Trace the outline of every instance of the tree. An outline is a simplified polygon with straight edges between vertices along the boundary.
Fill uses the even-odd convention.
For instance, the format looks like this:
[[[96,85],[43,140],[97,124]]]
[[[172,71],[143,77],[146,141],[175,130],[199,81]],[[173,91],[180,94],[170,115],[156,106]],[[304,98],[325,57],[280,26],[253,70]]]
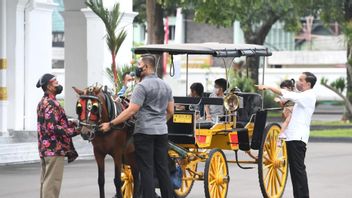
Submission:
[[[276,22],[280,21],[284,22],[285,30],[290,31],[296,31],[300,29],[300,17],[305,15],[308,7],[306,2],[302,0],[288,1],[290,0],[229,0],[223,1],[213,0],[190,0],[191,3],[195,11],[195,21],[202,22],[227,27],[232,26],[235,21],[239,21],[241,29],[243,30],[246,43],[263,45],[266,37],[268,34],[271,28]],[[251,70],[251,77],[255,83],[258,83],[258,76],[259,58],[251,58],[247,61],[247,65]],[[312,8],[308,10],[313,12]]]
[[[346,66],[347,82],[343,79],[338,79],[329,85],[327,81],[322,80],[322,84],[332,90],[336,93],[342,98],[343,98],[346,103],[346,108],[347,110],[345,115],[348,120],[352,121],[352,105],[351,107],[352,99],[352,0],[321,0],[318,4],[321,10],[320,15],[323,20],[328,24],[332,22],[338,22],[341,27],[342,32],[345,36],[346,43],[347,47],[347,62]],[[345,98],[342,93],[343,93],[344,89],[339,89],[339,87],[336,87],[337,85],[342,86],[342,85],[347,88],[347,93]]]
[[[86,0],[86,4],[103,22],[106,28],[107,33],[106,40],[109,50],[110,50],[112,59],[111,70],[113,74],[114,78],[114,87],[116,95],[117,93],[117,89],[119,86],[119,81],[117,71],[116,59],[116,55],[127,35],[126,31],[123,28],[117,35],[116,33],[116,29],[119,23],[120,23],[121,17],[119,10],[119,5],[117,2],[113,7],[111,11],[107,10],[109,9],[104,8],[103,1],[101,0]]]
[[[322,78],[321,80],[321,84],[334,92],[339,96],[345,101],[346,111],[346,115],[345,115],[347,119],[351,119],[347,116],[350,115],[352,115],[352,104],[350,100],[345,96],[344,97],[343,93],[346,87],[346,81],[343,77],[339,78],[333,82],[329,84],[328,85],[328,81],[326,78]]]
[[[176,6],[181,0],[167,0],[169,1],[161,0],[133,0],[134,8],[132,8],[140,14],[136,17],[135,22],[142,23],[147,22],[147,44],[164,44],[164,24],[163,19],[170,14],[170,11],[176,10]],[[159,61],[157,66],[158,70],[157,73],[160,78],[163,74],[162,60],[162,56],[158,57]]]

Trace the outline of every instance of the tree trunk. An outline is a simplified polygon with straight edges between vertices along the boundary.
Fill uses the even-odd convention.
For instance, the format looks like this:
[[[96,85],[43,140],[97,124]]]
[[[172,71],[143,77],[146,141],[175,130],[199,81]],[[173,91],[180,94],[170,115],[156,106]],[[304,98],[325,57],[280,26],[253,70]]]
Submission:
[[[158,0],[146,0],[146,7],[147,13],[146,11],[147,19],[147,44],[163,44],[164,42],[164,31],[163,14],[163,10],[161,6],[157,1]],[[162,55],[157,57],[156,58],[156,62],[157,74],[161,79],[163,75],[163,69],[162,65],[163,61],[162,59]]]
[[[266,21],[255,31],[254,31],[250,28],[246,28],[247,31],[244,32],[245,42],[248,44],[254,44],[263,45],[265,41],[265,39],[271,29],[272,26],[278,21],[279,17],[274,14],[276,13],[270,13],[271,17]],[[259,68],[260,58],[258,57],[250,57],[248,58],[247,59],[247,64],[246,64],[249,69],[251,79],[255,82],[253,83],[258,84],[259,78]],[[248,24],[245,26],[249,27],[253,24]]]
[[[347,83],[347,91],[346,96],[348,100],[352,103],[352,38],[347,38],[348,43],[347,44],[347,61],[348,61],[346,65]],[[346,22],[349,23],[352,21],[352,5],[349,0],[345,0],[344,5],[344,11],[345,15],[344,17]],[[347,110],[345,115],[348,120],[352,121],[352,113],[348,113],[348,111]]]
[[[260,83],[259,82],[259,71],[260,57],[248,57],[246,61],[246,67],[248,67],[250,77],[254,82],[256,84]],[[245,36],[245,42],[249,44],[254,44],[263,45],[266,35],[258,35],[248,34],[249,36]],[[246,35],[246,33],[244,34]]]
[[[347,89],[346,96],[347,100],[349,100],[351,104],[352,102],[352,64],[351,66],[352,62],[352,45],[350,44],[348,44],[347,47],[347,59],[348,61],[346,65],[347,83]],[[345,116],[349,121],[352,121],[352,113],[351,113],[348,111],[346,111]]]

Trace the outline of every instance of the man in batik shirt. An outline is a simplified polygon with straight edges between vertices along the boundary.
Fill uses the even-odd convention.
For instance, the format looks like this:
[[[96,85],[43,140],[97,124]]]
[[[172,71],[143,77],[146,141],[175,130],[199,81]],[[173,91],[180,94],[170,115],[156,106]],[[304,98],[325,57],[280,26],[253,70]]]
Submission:
[[[41,87],[44,91],[44,95],[38,105],[37,109],[38,121],[37,119],[38,142],[39,153],[41,160],[41,179],[40,198],[55,198],[59,197],[63,174],[64,164],[64,157],[68,156],[68,162],[74,161],[78,156],[77,152],[76,152],[72,142],[72,137],[80,133],[76,128],[76,124],[68,121],[64,110],[56,99],[56,95],[62,92],[63,88],[57,81],[55,76],[51,74],[44,74],[38,81],[36,86],[37,88]]]

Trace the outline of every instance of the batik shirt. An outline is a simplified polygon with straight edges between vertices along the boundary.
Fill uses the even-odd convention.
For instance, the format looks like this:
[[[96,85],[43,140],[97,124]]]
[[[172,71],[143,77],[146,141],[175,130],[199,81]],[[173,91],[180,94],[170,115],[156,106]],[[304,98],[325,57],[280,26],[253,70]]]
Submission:
[[[56,99],[55,96],[51,95],[45,94],[39,103],[37,109],[38,120],[37,121],[38,141],[38,145],[40,157],[61,156],[67,156],[69,163],[78,157],[77,151],[76,152],[72,142],[72,137],[78,134],[78,132],[75,128],[73,123],[69,123],[64,110]]]

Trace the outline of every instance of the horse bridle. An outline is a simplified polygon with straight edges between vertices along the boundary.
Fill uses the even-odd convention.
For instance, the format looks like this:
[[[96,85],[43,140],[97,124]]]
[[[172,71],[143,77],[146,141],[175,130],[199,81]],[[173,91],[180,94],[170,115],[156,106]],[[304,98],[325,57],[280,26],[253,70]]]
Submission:
[[[79,118],[79,125],[85,126],[88,128],[93,129],[88,132],[89,136],[88,137],[89,142],[95,138],[95,132],[99,130],[99,126],[102,122],[102,103],[99,98],[99,97],[91,95],[80,95],[79,98],[82,99],[87,100],[86,105],[86,119],[85,121],[81,121]],[[97,123],[89,123],[91,112],[92,114],[93,105],[91,100],[93,99],[96,100],[98,103],[98,113],[99,119]]]

